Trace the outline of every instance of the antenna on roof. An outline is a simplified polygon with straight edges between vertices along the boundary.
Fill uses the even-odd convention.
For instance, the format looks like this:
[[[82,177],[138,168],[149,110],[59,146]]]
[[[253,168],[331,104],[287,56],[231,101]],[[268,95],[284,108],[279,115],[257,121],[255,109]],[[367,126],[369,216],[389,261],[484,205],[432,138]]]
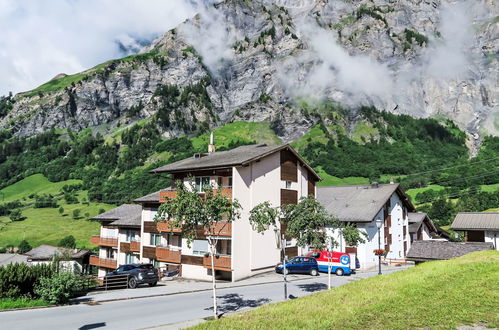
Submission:
[[[212,133],[211,131],[210,138],[210,142],[208,146],[208,153],[211,153],[215,152],[214,137],[213,131]]]

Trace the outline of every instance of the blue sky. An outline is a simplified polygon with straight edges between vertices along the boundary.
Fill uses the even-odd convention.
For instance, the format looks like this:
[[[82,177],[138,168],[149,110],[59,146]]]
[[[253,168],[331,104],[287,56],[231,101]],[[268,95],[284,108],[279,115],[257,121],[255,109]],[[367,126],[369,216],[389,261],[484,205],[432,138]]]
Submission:
[[[0,95],[6,95],[10,90],[14,93],[32,89],[45,82],[60,73],[72,74],[89,68],[107,60],[124,56],[140,49],[142,42],[151,40],[177,25],[186,19],[193,16],[195,12],[193,6],[186,0],[52,0],[48,1],[30,0],[0,0]]]

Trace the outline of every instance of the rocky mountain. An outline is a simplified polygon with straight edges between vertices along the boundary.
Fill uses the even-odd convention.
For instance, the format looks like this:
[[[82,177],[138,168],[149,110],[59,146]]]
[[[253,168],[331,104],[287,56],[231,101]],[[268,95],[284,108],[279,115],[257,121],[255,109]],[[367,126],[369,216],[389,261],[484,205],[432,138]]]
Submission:
[[[3,98],[0,104],[0,126],[15,130],[20,136],[31,136],[55,127],[79,131],[90,126],[104,132],[142,120],[154,120],[166,137],[202,132],[232,121],[270,121],[273,128],[284,141],[296,139],[318,122],[333,123],[337,120],[337,112],[314,106],[326,102],[348,110],[347,120],[353,124],[358,120],[357,109],[363,105],[374,106],[380,110],[420,117],[450,118],[469,133],[471,144],[477,145],[484,134],[499,135],[498,88],[499,58],[499,4],[493,0],[452,1],[448,0],[238,0],[227,0],[208,8],[199,8],[199,14],[154,41],[139,54],[107,62],[75,75],[60,75],[34,90]]]

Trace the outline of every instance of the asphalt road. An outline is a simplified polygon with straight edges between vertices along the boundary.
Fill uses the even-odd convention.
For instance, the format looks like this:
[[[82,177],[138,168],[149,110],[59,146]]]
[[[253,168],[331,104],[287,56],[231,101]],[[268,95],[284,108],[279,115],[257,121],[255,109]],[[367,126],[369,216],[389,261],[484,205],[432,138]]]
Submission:
[[[40,309],[0,312],[0,328],[16,330],[27,329],[48,329],[52,330],[61,329],[138,329],[176,323],[212,316],[212,295],[211,291],[200,292],[108,302],[104,302],[99,305],[91,305],[83,304]],[[273,283],[222,289],[217,291],[219,311],[226,313],[252,308],[268,303],[284,300],[283,283]],[[328,279],[327,274],[322,274],[318,277],[307,277],[303,280],[288,283],[288,295],[299,297],[318,291],[326,289]],[[362,277],[374,276],[375,272],[367,274],[360,274],[342,277],[332,276],[332,286],[338,286]]]

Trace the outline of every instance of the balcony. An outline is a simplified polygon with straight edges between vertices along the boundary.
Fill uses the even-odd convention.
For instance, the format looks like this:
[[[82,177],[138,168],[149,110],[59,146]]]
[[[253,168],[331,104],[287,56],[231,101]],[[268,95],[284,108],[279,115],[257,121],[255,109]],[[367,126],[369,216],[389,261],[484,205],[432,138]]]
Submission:
[[[166,262],[176,263],[180,264],[181,262],[181,252],[180,250],[176,250],[166,247],[156,247],[156,260]]]
[[[131,242],[121,242],[120,245],[120,252],[128,253],[131,252],[140,252],[140,242],[138,241],[133,241]]]
[[[214,257],[214,266],[215,270],[217,270],[232,271],[231,266],[231,256],[223,255],[219,255]],[[211,256],[208,255],[203,257],[203,267],[206,268],[211,269]]]
[[[160,203],[165,203],[170,198],[176,198],[177,196],[177,191],[175,190],[161,190],[159,196]],[[222,192],[221,190],[222,195],[232,200],[232,192],[233,188],[231,187],[222,187]],[[203,197],[204,197],[205,193],[200,191],[199,195]],[[214,193],[218,193],[218,189],[213,189]]]
[[[117,261],[113,259],[101,258],[97,256],[91,255],[89,261],[90,265],[91,265],[104,268],[112,269],[116,269],[117,267]]]
[[[163,222],[157,222],[157,230],[160,232],[171,232],[178,233],[182,232],[181,228],[175,227],[173,221],[167,221]]]
[[[220,222],[213,224],[212,228],[205,228],[205,232],[204,230],[205,235],[222,236],[228,236],[228,237],[232,236],[232,223],[230,222]]]
[[[118,240],[117,238],[113,238],[101,237],[98,235],[93,235],[95,236],[91,236],[91,244],[100,246],[117,247],[118,247]]]
[[[143,250],[142,257],[152,259],[156,259],[156,247],[154,246],[143,246]]]

